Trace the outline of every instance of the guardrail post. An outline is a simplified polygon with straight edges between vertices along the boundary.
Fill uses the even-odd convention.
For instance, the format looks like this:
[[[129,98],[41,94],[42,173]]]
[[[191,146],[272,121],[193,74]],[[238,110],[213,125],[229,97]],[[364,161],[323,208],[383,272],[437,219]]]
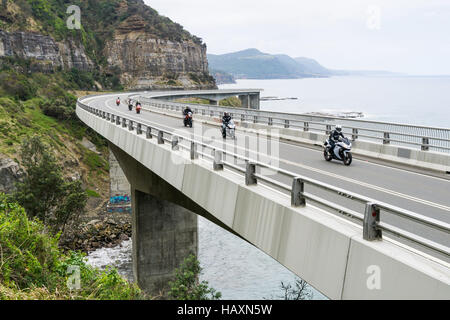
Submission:
[[[106,113],[104,110],[102,113],[102,118],[105,119],[106,119]]]
[[[268,118],[268,124],[269,126],[273,125],[273,119],[272,118]]]
[[[429,151],[429,138],[427,137],[423,137],[422,139],[422,143],[421,150],[424,151]]]
[[[108,112],[107,114],[106,112],[106,120],[109,121],[110,121],[110,116],[112,115]]]
[[[253,123],[257,123],[258,119],[259,118],[255,115],[253,118]]]
[[[113,114],[111,114],[111,119],[110,119],[112,123],[115,123],[115,115]]]
[[[363,224],[363,239],[370,241],[382,239],[382,231],[378,227],[380,220],[380,210],[376,204],[372,203],[367,203],[365,209]]]
[[[120,123],[120,116],[116,116],[116,125],[120,125],[121,121]]]
[[[384,132],[384,135],[383,144],[390,144],[390,136],[389,132]]]
[[[248,161],[246,161],[246,165],[245,182],[246,185],[253,185],[257,184],[257,179],[255,175],[256,171],[256,164]]]
[[[190,159],[193,160],[198,159],[197,144],[195,142],[191,141],[190,155]]]
[[[202,116],[205,116],[206,113],[204,109],[202,109]]]
[[[307,132],[309,131],[309,123],[308,122],[304,122],[304,131]]]
[[[212,111],[210,111],[210,117],[214,117],[214,112]]]
[[[245,122],[245,114],[241,114],[241,122]]]
[[[128,122],[128,127],[129,131],[133,131],[134,127],[133,125],[133,121],[130,119]]]
[[[142,127],[141,123],[137,123],[137,126],[136,131],[138,135],[142,134]]]
[[[179,150],[179,144],[178,146],[179,140],[177,136],[172,136],[172,150],[176,151]]]
[[[127,125],[127,119],[126,118],[122,118],[122,127],[126,127]]]
[[[146,134],[146,138],[148,139],[152,139],[151,127],[147,127]]]
[[[331,125],[327,124],[326,127],[326,135],[329,135],[331,132]]]
[[[214,156],[213,169],[216,171],[223,170],[224,167],[222,159],[222,153],[221,151],[213,150],[214,154]]]
[[[352,140],[354,140],[358,139],[358,129],[354,128],[352,130]]]
[[[295,207],[297,207],[306,205],[306,200],[304,196],[304,182],[301,178],[297,177],[296,176],[293,180],[291,194],[291,205]]]
[[[285,122],[284,126],[285,128],[289,128],[290,124],[289,120],[285,120],[284,122]]]
[[[158,139],[157,137],[158,144],[164,144],[163,133],[162,131],[158,131]]]

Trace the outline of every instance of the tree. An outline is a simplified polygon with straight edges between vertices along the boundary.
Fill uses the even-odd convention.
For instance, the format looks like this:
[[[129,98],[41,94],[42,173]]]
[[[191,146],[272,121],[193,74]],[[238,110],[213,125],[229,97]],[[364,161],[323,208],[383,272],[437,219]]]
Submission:
[[[69,220],[76,218],[83,212],[87,199],[87,194],[82,189],[80,181],[66,182],[62,175],[62,171],[55,158],[37,135],[24,141],[21,148],[21,152],[22,164],[26,171],[26,175],[22,182],[16,183],[17,191],[13,196],[19,204],[23,206],[30,218],[38,218],[45,224],[50,226],[56,231],[64,231],[65,226]]]
[[[178,300],[217,300],[221,298],[221,293],[212,288],[208,288],[208,282],[206,281],[198,282],[198,277],[202,269],[201,268],[199,262],[195,256],[192,254],[185,259],[180,267],[175,271],[176,277],[174,281],[169,282],[170,290],[168,294],[170,298]]]
[[[284,300],[308,300],[312,299],[313,295],[313,294],[308,287],[308,286],[307,282],[301,279],[295,281],[295,289],[291,284],[285,285],[282,281],[281,283],[281,287],[284,291],[284,297],[283,295]]]

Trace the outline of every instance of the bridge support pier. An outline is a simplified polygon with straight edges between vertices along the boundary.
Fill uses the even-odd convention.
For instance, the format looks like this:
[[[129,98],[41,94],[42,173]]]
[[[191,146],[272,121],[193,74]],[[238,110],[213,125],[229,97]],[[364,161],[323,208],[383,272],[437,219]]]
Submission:
[[[241,101],[242,107],[242,108],[246,108],[258,110],[260,109],[260,95],[258,94],[248,94],[246,95],[240,95],[238,96]]]
[[[185,258],[191,254],[197,255],[198,240],[197,223],[197,216],[188,210],[170,202],[132,188],[133,226],[133,269],[135,280],[140,288],[152,294],[157,294],[161,292],[167,292],[169,288],[168,283],[174,279],[174,270],[180,266]]]
[[[167,293],[169,281],[174,280],[175,276],[175,269],[179,268],[184,259],[191,254],[197,255],[198,247],[197,215],[193,211],[203,214],[205,210],[201,209],[190,200],[182,195],[172,186],[110,142],[109,146],[131,185],[132,229],[132,255],[134,279],[140,288],[152,295],[157,295]]]

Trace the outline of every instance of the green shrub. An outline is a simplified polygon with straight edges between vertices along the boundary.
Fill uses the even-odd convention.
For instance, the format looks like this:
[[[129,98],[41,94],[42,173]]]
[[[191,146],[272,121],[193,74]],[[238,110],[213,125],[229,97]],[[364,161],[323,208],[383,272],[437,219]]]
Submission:
[[[22,74],[17,73],[13,72],[2,72],[0,75],[0,85],[3,92],[7,95],[9,95],[19,100],[26,100],[31,98],[35,96],[38,88],[35,83],[27,79],[27,77]]]
[[[46,227],[37,219],[29,220],[24,209],[5,195],[0,193],[0,250],[1,254],[0,273],[0,300],[7,299],[96,299],[109,300],[142,299],[146,297],[136,285],[129,283],[118,274],[116,269],[109,269],[101,271],[86,264],[85,257],[83,253],[70,251],[65,255],[58,247],[58,236],[53,236],[47,233]],[[74,267],[79,269],[80,288],[69,288],[71,274],[67,272]]]
[[[22,164],[27,174],[22,181],[16,184],[17,189],[13,197],[25,208],[28,215],[32,218],[38,218],[54,230],[63,232],[66,225],[69,221],[77,219],[84,209],[87,199],[87,195],[82,189],[80,181],[76,181],[66,182],[62,175],[62,170],[57,163],[55,158],[37,135],[24,141],[22,145],[21,152]]]
[[[237,107],[241,107],[242,105],[242,103],[240,99],[236,97],[230,97],[225,99],[224,99],[219,102],[219,105],[222,106]]]
[[[53,117],[59,120],[65,120],[76,119],[75,109],[74,111],[72,108],[60,105],[54,105],[50,103],[46,103],[42,108],[42,110],[45,115]]]
[[[176,269],[176,277],[174,281],[169,282],[170,287],[169,296],[170,298],[178,300],[215,300],[220,299],[222,293],[214,291],[215,289],[208,287],[208,283],[206,280],[199,283],[198,279],[201,269],[199,262],[195,256],[192,254],[185,259],[180,268]]]
[[[58,265],[59,251],[57,245],[58,239],[57,235],[53,237],[46,234],[44,225],[40,222],[36,220],[28,220],[24,209],[17,204],[9,200],[4,194],[0,194],[0,242],[2,254],[2,262],[0,266],[0,281],[8,287],[22,289],[28,287],[31,281],[36,286],[47,286],[54,287],[53,279],[50,275]]]

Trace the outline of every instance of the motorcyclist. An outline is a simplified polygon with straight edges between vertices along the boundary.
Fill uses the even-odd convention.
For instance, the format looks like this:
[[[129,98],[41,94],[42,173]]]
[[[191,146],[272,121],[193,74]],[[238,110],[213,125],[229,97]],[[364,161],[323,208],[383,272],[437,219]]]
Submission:
[[[190,107],[188,105],[183,111],[183,115],[186,116],[190,111],[192,115],[193,113]]]
[[[190,125],[188,126],[192,127],[192,116],[193,112],[189,106],[187,106],[182,112],[184,116],[183,122],[185,126],[186,126]],[[189,112],[191,114],[191,118],[189,120],[188,116]]]
[[[116,105],[119,106],[120,104],[120,98],[119,96],[116,100]]]
[[[332,131],[331,132],[329,137],[330,145],[330,149],[331,151],[334,150],[335,145],[337,141],[339,141],[340,137],[345,138],[342,132],[342,126],[340,125],[336,125],[335,129]]]
[[[223,122],[222,129],[222,133],[225,138],[226,132],[226,127],[231,119],[232,119],[230,115],[228,114],[230,113],[225,112],[223,117],[222,118],[222,124]]]

